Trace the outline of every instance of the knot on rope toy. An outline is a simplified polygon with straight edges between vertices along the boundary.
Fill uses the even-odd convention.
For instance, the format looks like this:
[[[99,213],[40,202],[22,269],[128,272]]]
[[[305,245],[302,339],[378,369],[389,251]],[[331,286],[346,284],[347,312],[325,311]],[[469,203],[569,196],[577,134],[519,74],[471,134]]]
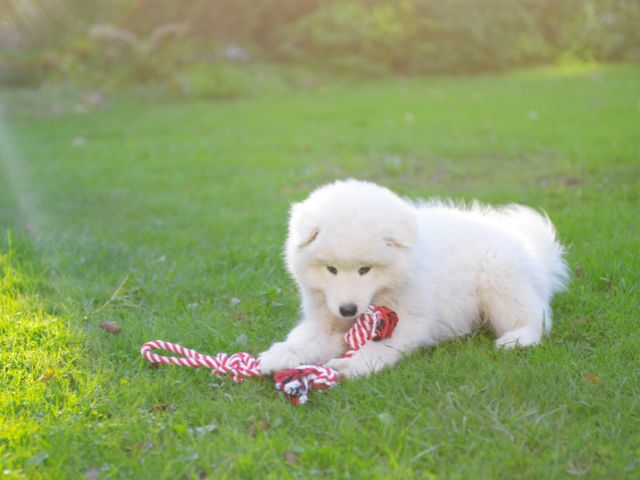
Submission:
[[[220,353],[214,356],[205,355],[177,344],[156,340],[144,344],[141,349],[141,355],[151,363],[184,366],[195,368],[206,367],[211,369],[213,375],[221,376],[229,375],[233,381],[240,383],[247,378],[262,375],[259,359],[248,353],[242,352],[231,355]],[[326,390],[336,385],[339,380],[339,372],[322,365],[304,365],[278,372],[274,376],[276,389],[283,392],[293,405],[306,403],[310,391],[314,389]],[[349,358],[366,343],[371,340],[378,341],[391,336],[398,322],[398,315],[388,307],[371,305],[356,320],[354,324],[345,335],[345,341],[349,348],[344,357]],[[152,350],[165,350],[181,356],[166,356],[155,354]]]
[[[305,365],[279,372],[273,376],[276,383],[276,389],[282,391],[290,400],[293,405],[306,403],[309,392],[313,389],[329,389],[336,385],[339,379],[339,373],[331,368],[320,365]],[[342,356],[349,358],[370,340],[379,341],[391,336],[398,322],[398,315],[388,307],[370,305],[366,311],[357,318],[354,324],[345,335],[344,339],[350,349]]]

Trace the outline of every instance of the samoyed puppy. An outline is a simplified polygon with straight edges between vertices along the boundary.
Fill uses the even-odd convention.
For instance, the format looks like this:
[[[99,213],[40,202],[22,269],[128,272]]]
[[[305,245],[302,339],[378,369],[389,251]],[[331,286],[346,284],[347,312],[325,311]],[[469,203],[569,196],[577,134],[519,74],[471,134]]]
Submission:
[[[528,207],[516,205],[495,208],[474,204],[467,206],[437,200],[412,202],[376,184],[351,179],[330,184],[317,189],[305,201],[292,205],[285,251],[286,264],[299,289],[302,307],[302,319],[283,342],[276,343],[260,356],[262,371],[269,373],[306,364],[326,364],[348,377],[368,374],[392,365],[405,355],[419,348],[468,334],[486,323],[495,334],[498,349],[537,345],[551,329],[552,313],[550,302],[555,292],[563,290],[568,280],[568,267],[563,257],[565,252],[548,217]],[[391,338],[377,342],[369,342],[348,359],[341,357],[347,349],[343,336],[369,304],[385,305],[398,312],[399,322]]]

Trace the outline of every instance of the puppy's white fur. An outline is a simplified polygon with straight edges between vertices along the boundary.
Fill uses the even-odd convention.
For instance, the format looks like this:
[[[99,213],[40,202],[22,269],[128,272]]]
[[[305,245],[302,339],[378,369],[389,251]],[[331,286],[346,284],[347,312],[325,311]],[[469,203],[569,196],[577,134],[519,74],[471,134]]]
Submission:
[[[367,182],[348,180],[327,185],[315,191],[304,201],[292,206],[285,254],[287,266],[299,288],[302,305],[302,319],[283,342],[276,343],[260,356],[262,370],[267,373],[310,363],[326,363],[348,377],[366,374],[393,364],[412,350],[468,334],[485,321],[496,332],[498,348],[537,345],[550,330],[552,314],[550,303],[553,294],[565,288],[568,276],[563,247],[557,242],[554,228],[548,218],[527,207],[514,205],[496,209],[475,204],[467,207],[439,201],[415,203],[405,200],[383,187]],[[392,307],[401,318],[392,337],[386,341],[368,343],[349,359],[340,358],[347,348],[342,336],[370,303]],[[339,308],[350,303],[357,306],[356,314],[345,319]],[[362,275],[361,267],[372,267]],[[336,274],[328,270],[327,266],[335,267]]]

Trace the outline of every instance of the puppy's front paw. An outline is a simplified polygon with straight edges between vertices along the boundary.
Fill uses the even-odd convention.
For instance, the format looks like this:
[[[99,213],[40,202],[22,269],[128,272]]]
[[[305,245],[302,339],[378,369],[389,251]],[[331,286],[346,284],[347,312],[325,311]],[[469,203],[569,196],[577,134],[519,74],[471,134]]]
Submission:
[[[338,358],[330,360],[326,365],[326,366],[335,370],[343,377],[351,378],[372,373],[373,369],[369,368],[364,362],[360,362],[358,358],[351,357],[353,358]]]
[[[326,366],[341,373],[348,368],[348,363],[349,359],[347,358],[335,358],[326,363]]]
[[[270,349],[259,355],[260,368],[264,374],[271,374],[283,370],[297,367],[305,362],[305,351],[284,342],[274,343]]]

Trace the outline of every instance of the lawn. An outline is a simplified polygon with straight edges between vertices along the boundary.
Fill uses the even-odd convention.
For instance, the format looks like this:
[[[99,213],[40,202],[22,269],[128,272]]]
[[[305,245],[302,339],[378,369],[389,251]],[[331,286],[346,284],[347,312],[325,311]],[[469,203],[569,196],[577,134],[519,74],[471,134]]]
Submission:
[[[231,101],[179,101],[129,93],[111,96],[103,106],[59,104],[41,92],[3,92],[0,122],[0,467],[7,478],[480,478],[636,478],[640,476],[640,86],[640,66],[591,66],[536,69],[497,76],[326,82],[290,91],[260,92]],[[374,180],[412,197],[442,196],[496,203],[520,202],[545,209],[555,222],[575,275],[568,291],[556,297],[553,334],[540,347],[519,351],[495,351],[489,331],[412,354],[395,368],[368,378],[346,381],[328,393],[314,395],[306,406],[291,407],[266,377],[239,384],[209,376],[207,371],[172,367],[152,368],[138,356],[141,343],[158,338],[179,342],[203,352],[261,351],[283,336],[296,321],[299,300],[281,261],[288,205],[324,182],[350,176]],[[104,320],[118,323],[123,331],[116,335],[99,327]]]

